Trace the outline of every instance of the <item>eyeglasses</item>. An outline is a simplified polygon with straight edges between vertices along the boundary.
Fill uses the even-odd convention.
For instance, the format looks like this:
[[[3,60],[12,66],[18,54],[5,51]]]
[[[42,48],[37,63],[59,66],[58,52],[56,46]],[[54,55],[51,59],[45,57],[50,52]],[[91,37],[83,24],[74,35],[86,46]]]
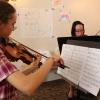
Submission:
[[[84,32],[84,30],[77,30],[74,32]]]

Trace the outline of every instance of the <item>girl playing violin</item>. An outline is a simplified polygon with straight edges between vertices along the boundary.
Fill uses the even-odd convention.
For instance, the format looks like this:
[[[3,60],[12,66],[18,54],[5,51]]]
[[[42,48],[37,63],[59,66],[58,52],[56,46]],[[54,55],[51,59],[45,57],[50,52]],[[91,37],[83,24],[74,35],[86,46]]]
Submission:
[[[63,65],[63,62],[59,56],[55,54],[51,57],[47,59],[43,65],[41,65],[41,67],[33,73],[26,75],[17,69],[16,66],[14,66],[6,56],[4,53],[4,51],[2,49],[2,41],[0,44],[0,100],[18,100],[17,94],[16,93],[16,89],[20,90],[20,91],[29,96],[33,94],[37,88],[38,88],[45,78],[50,70],[51,70],[55,63],[56,65],[59,60]],[[16,11],[14,7],[8,3],[3,1],[0,1],[0,40],[2,37],[6,39],[6,37],[7,39],[13,30],[14,32],[14,26],[16,22]]]

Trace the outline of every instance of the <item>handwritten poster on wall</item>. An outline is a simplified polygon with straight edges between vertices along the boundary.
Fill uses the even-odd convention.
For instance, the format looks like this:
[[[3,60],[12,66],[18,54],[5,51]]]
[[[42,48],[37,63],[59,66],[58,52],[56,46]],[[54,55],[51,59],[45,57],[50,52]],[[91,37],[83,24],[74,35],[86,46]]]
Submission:
[[[32,37],[30,38],[45,37],[51,37],[52,35],[52,30],[53,32],[52,25],[53,25],[52,22],[53,24],[52,19],[52,13],[51,9],[44,9],[30,8],[32,9],[25,8],[22,8],[18,9],[18,21],[17,23],[19,32],[18,30],[19,33],[20,31],[20,37],[25,38],[25,37],[29,38]]]

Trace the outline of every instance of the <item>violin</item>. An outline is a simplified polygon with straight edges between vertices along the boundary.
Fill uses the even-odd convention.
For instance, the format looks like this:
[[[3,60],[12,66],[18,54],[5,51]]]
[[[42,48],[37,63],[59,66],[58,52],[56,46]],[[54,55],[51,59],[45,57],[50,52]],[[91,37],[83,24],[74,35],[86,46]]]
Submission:
[[[9,60],[10,59],[12,61],[16,61],[20,59],[20,61],[21,59],[24,63],[29,64],[33,62],[33,57],[36,61],[37,57],[33,54],[31,53],[26,49],[28,49],[46,58],[50,58],[36,51],[21,43],[10,37],[11,38],[7,40],[9,41],[7,43],[4,43],[5,49],[5,54]],[[69,69],[69,67],[64,65],[59,62],[59,67],[64,68],[62,69],[67,68]],[[42,64],[42,62],[39,62],[38,66],[40,67]],[[13,40],[13,42],[11,41],[8,40]],[[17,43],[19,44],[20,45],[15,44]],[[17,42],[16,43],[14,43],[14,42]]]
[[[19,44],[18,46],[16,43],[10,41],[9,43],[9,41],[6,43],[4,43],[4,52],[6,56],[9,60],[15,62],[13,61],[18,61],[19,59],[24,62],[24,63],[29,64],[33,62],[33,58],[36,60],[37,59],[35,55],[31,53],[25,48]]]

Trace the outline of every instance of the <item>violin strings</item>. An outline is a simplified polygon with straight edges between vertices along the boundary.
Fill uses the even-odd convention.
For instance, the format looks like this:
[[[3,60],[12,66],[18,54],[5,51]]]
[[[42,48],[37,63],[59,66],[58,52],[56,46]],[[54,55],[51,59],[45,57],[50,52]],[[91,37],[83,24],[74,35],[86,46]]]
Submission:
[[[41,55],[42,56],[46,58],[50,58],[36,51],[25,45],[12,38],[10,36],[11,40],[12,40],[20,44],[30,50],[36,53]],[[69,67],[64,65],[60,63],[58,64],[60,64],[59,67],[64,68],[62,69],[67,68],[69,69]]]

